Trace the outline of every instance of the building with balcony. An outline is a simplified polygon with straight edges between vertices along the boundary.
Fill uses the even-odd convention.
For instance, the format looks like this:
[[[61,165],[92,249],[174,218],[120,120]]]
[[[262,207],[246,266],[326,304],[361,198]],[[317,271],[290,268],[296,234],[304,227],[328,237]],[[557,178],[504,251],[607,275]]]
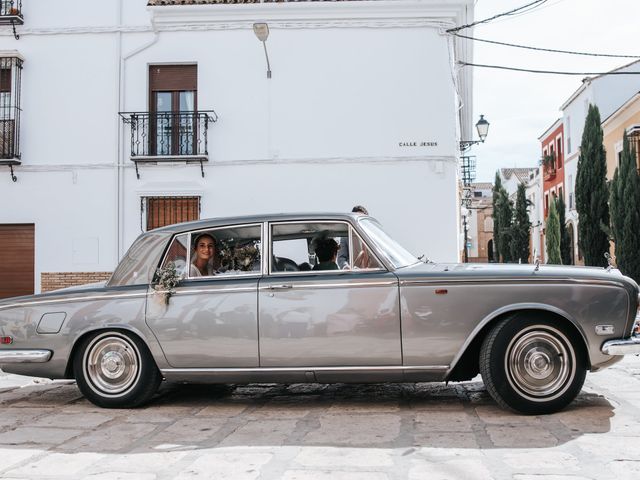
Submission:
[[[473,21],[473,0],[243,1],[58,0],[25,0],[0,3],[0,17],[12,17],[13,22],[0,22],[0,76],[0,103],[6,102],[1,125],[0,201],[4,207],[0,222],[0,263],[12,266],[0,275],[0,297],[107,278],[132,241],[142,232],[166,224],[200,218],[293,211],[349,211],[354,204],[364,204],[398,240],[418,255],[425,253],[434,260],[459,260],[459,202],[457,193],[460,140],[472,139],[471,70],[457,68],[456,61],[471,61],[471,44],[443,34],[444,29]],[[267,24],[270,34],[264,43],[255,36],[253,23]],[[24,289],[8,291],[19,272],[27,272]]]
[[[564,167],[566,202],[566,214],[567,224],[573,239],[572,257],[577,265],[583,264],[582,256],[578,246],[578,216],[575,205],[575,183],[577,176],[577,167],[583,130],[590,103],[599,107],[601,120],[605,120],[639,90],[638,75],[623,75],[622,72],[640,72],[640,61],[635,61],[611,71],[616,75],[609,75],[605,74],[583,79],[581,86],[574,92],[560,108],[562,112],[564,143]]]

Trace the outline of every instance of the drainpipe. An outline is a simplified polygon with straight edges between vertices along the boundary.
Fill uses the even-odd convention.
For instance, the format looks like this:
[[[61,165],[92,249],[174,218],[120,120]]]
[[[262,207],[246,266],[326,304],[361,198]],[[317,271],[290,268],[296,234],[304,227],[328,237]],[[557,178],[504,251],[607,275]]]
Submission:
[[[118,150],[116,170],[117,184],[116,200],[117,212],[116,226],[117,236],[117,257],[119,261],[125,253],[124,232],[125,228],[124,224],[125,210],[125,177],[124,173],[125,166],[126,150],[125,145],[124,124],[120,118],[118,118]],[[150,47],[154,45],[158,40],[159,36],[155,23],[151,20],[153,35],[152,39],[123,56],[122,51],[122,33],[120,28],[119,34],[118,53],[117,51],[119,66],[118,71],[119,75],[118,82],[119,112],[125,111],[126,101],[126,61]],[[119,18],[120,26],[122,26],[122,9],[124,0],[119,0]]]

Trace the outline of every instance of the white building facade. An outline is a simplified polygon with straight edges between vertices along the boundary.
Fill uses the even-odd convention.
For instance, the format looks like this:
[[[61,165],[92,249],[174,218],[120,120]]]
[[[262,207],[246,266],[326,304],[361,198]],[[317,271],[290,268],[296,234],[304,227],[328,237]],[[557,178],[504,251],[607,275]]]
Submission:
[[[588,110],[590,104],[597,105],[602,122],[607,118],[634,94],[640,91],[640,82],[637,75],[622,75],[621,72],[640,72],[640,61],[636,61],[613,71],[611,75],[603,75],[584,79],[582,84],[568,99],[561,107],[564,135],[564,174],[566,190],[566,216],[567,226],[573,233],[573,256],[576,264],[582,264],[583,260],[578,247],[578,216],[575,203],[575,188],[577,173],[577,167],[583,131]]]
[[[453,41],[445,29],[472,21],[472,0],[419,0],[272,2],[239,4],[134,0],[22,0],[19,14],[22,26],[0,25],[0,57],[19,59],[20,83],[0,81],[0,93],[9,88],[12,103],[19,100],[20,121],[12,141],[18,148],[0,161],[0,242],[6,255],[32,262],[34,292],[108,276],[136,236],[150,228],[189,219],[275,212],[318,211],[348,211],[356,204],[365,205],[401,243],[413,252],[441,262],[459,260],[458,158],[460,138],[471,138],[471,71],[455,67],[458,60],[470,61],[470,46]],[[253,23],[267,23],[270,34],[264,45],[254,36]],[[10,281],[10,271],[0,278],[0,289]],[[31,235],[15,234],[16,228],[30,229]],[[31,253],[19,249],[32,241]],[[271,76],[267,77],[267,52]]]

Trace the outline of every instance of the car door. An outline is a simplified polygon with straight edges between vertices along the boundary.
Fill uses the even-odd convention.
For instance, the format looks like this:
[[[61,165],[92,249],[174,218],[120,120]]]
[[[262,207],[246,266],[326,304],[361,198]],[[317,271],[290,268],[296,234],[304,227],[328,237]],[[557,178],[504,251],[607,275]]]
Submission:
[[[386,269],[347,222],[324,221],[320,222],[279,222],[269,224],[270,239],[268,275],[260,280],[258,293],[260,360],[261,367],[391,366],[402,365],[398,282],[397,277]],[[336,263],[330,271],[316,268],[323,263],[314,250],[314,241],[323,236],[334,240],[342,256],[344,248],[339,247],[348,242],[351,254],[344,269],[337,267],[337,251],[333,258]],[[355,265],[356,257],[361,265]]]
[[[158,340],[169,364],[177,368],[192,368],[255,367],[259,366],[257,326],[257,289],[262,270],[261,264],[262,224],[223,227],[190,232],[175,236],[164,257],[163,267],[173,263],[184,277],[166,302],[166,293],[156,293],[151,286],[147,302],[146,321]],[[195,271],[193,266],[197,253],[194,247],[198,239],[204,236],[215,239],[215,252],[208,261],[210,264],[203,274]]]

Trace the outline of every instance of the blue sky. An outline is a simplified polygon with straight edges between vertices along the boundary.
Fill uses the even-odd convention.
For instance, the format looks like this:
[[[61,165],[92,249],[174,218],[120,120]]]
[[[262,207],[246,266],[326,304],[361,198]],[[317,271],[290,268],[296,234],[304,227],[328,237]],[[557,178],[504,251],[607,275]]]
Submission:
[[[559,106],[581,85],[581,76],[541,75],[474,68],[474,123],[482,113],[492,124],[485,144],[473,147],[469,154],[477,156],[477,181],[492,181],[497,169],[503,167],[523,167],[536,165],[540,156],[538,137],[560,116]],[[615,54],[640,55],[640,47],[636,42],[640,12],[640,0],[548,0],[545,4],[528,13],[511,17],[505,17],[463,32],[480,38],[547,48]],[[571,71],[607,71],[632,61],[632,59],[595,58],[528,51],[474,42],[474,63],[493,64],[524,68]],[[531,2],[531,0],[477,0],[475,14],[476,20],[489,17]],[[638,81],[640,92],[640,75]]]

